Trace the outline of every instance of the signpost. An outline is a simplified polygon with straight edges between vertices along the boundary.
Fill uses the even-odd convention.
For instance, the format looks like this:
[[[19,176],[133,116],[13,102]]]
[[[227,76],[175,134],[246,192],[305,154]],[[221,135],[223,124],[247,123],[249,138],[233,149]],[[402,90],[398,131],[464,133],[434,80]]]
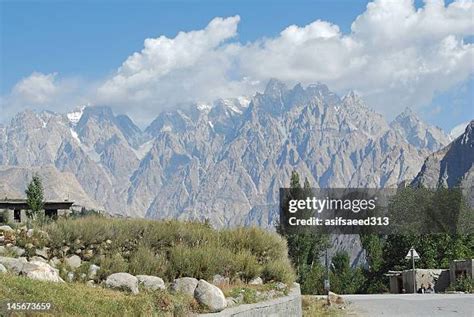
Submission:
[[[417,252],[414,248],[415,247],[411,247],[407,254],[405,258],[408,260],[411,259],[412,261],[413,279],[413,289],[415,295],[416,293],[416,277],[415,264],[415,260],[419,260],[420,258],[419,254]]]

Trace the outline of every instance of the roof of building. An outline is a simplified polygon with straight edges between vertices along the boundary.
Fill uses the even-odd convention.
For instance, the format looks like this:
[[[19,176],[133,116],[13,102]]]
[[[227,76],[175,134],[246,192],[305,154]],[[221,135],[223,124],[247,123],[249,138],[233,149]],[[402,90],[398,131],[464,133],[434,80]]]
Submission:
[[[0,209],[29,209],[27,201],[24,199],[7,199],[3,200],[0,200]],[[45,201],[43,202],[44,206],[44,209],[69,209],[74,203],[75,202],[69,201]]]

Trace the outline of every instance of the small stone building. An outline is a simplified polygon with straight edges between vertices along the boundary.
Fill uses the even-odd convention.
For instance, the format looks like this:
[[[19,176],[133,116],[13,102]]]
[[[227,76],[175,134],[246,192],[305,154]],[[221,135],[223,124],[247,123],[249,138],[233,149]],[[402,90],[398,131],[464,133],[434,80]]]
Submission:
[[[415,289],[418,290],[423,285],[427,288],[429,284],[433,285],[435,292],[444,292],[456,278],[460,274],[472,277],[472,260],[461,260],[452,262],[449,269],[415,269]],[[390,271],[385,275],[389,277],[390,285],[390,293],[413,293],[414,289],[413,284],[413,270],[406,270],[402,271]]]
[[[29,208],[26,200],[0,200],[0,223],[8,223],[15,222],[20,223],[26,221],[26,212]],[[66,201],[44,201],[44,212],[47,217],[56,218],[61,215],[69,213],[74,202]]]

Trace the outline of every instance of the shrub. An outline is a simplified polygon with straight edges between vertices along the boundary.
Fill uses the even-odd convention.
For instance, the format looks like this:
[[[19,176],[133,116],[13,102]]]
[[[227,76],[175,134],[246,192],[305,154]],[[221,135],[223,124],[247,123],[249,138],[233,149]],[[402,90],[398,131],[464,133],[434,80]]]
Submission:
[[[117,253],[112,256],[104,256],[100,263],[100,269],[97,274],[97,278],[100,279],[104,279],[111,274],[116,273],[123,272],[127,272],[128,270],[128,264],[122,256],[118,253]]]
[[[261,267],[258,263],[256,258],[251,252],[246,250],[242,250],[234,256],[234,271],[232,275],[240,277],[243,281],[247,282],[252,279],[258,276],[261,272]]]
[[[170,262],[168,274],[170,280],[177,277],[190,276],[195,278],[208,280],[215,274],[220,273],[219,268],[221,259],[228,257],[232,257],[232,254],[226,249],[207,246],[192,247],[183,245],[179,245],[171,249],[170,254]]]
[[[273,281],[280,281],[290,285],[294,282],[295,278],[295,274],[287,257],[267,263],[263,268],[262,277],[266,282]]]
[[[132,254],[130,258],[130,262],[128,271],[134,275],[138,275],[142,274],[147,275],[163,276],[166,272],[168,265],[168,263],[165,256],[160,254],[156,254],[150,249],[142,245]]]
[[[459,291],[469,293],[473,293],[474,291],[474,280],[470,278],[461,276],[456,279],[455,283],[452,284],[449,288],[449,290],[455,291]]]
[[[190,276],[197,278],[209,279],[217,273],[234,280],[238,278],[248,280],[258,276],[265,268],[269,280],[288,282],[293,281],[291,263],[287,260],[287,250],[286,241],[275,233],[256,228],[245,228],[214,230],[208,224],[196,222],[164,221],[154,221],[142,219],[112,219],[99,216],[90,216],[74,219],[61,219],[54,223],[46,225],[43,229],[49,233],[50,239],[49,246],[58,252],[65,246],[75,249],[84,247],[94,249],[94,257],[90,260],[101,267],[100,279],[108,274],[120,271],[127,271],[133,274],[146,274],[157,275],[171,282],[175,277]],[[108,239],[112,242],[105,243]]]

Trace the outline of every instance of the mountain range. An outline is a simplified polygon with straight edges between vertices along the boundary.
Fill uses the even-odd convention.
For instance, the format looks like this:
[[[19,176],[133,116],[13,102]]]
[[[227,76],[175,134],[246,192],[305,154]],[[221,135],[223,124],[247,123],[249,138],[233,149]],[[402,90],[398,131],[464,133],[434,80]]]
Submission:
[[[270,80],[264,92],[249,98],[221,99],[209,104],[197,104],[181,109],[161,113],[146,129],[140,130],[127,115],[115,115],[110,108],[103,106],[82,107],[66,114],[26,111],[18,113],[7,126],[0,126],[0,195],[10,197],[22,196],[25,185],[33,173],[37,172],[44,177],[47,199],[69,199],[88,208],[102,209],[112,214],[133,217],[195,219],[207,219],[217,227],[255,224],[266,227],[271,226],[275,219],[279,188],[288,185],[292,169],[296,170],[315,187],[393,187],[405,180],[412,180],[420,170],[427,156],[449,144],[450,138],[440,129],[423,122],[408,108],[390,123],[383,116],[371,110],[354,91],[342,97],[330,91],[326,85],[318,83],[304,87],[299,84],[291,88],[277,80]]]

